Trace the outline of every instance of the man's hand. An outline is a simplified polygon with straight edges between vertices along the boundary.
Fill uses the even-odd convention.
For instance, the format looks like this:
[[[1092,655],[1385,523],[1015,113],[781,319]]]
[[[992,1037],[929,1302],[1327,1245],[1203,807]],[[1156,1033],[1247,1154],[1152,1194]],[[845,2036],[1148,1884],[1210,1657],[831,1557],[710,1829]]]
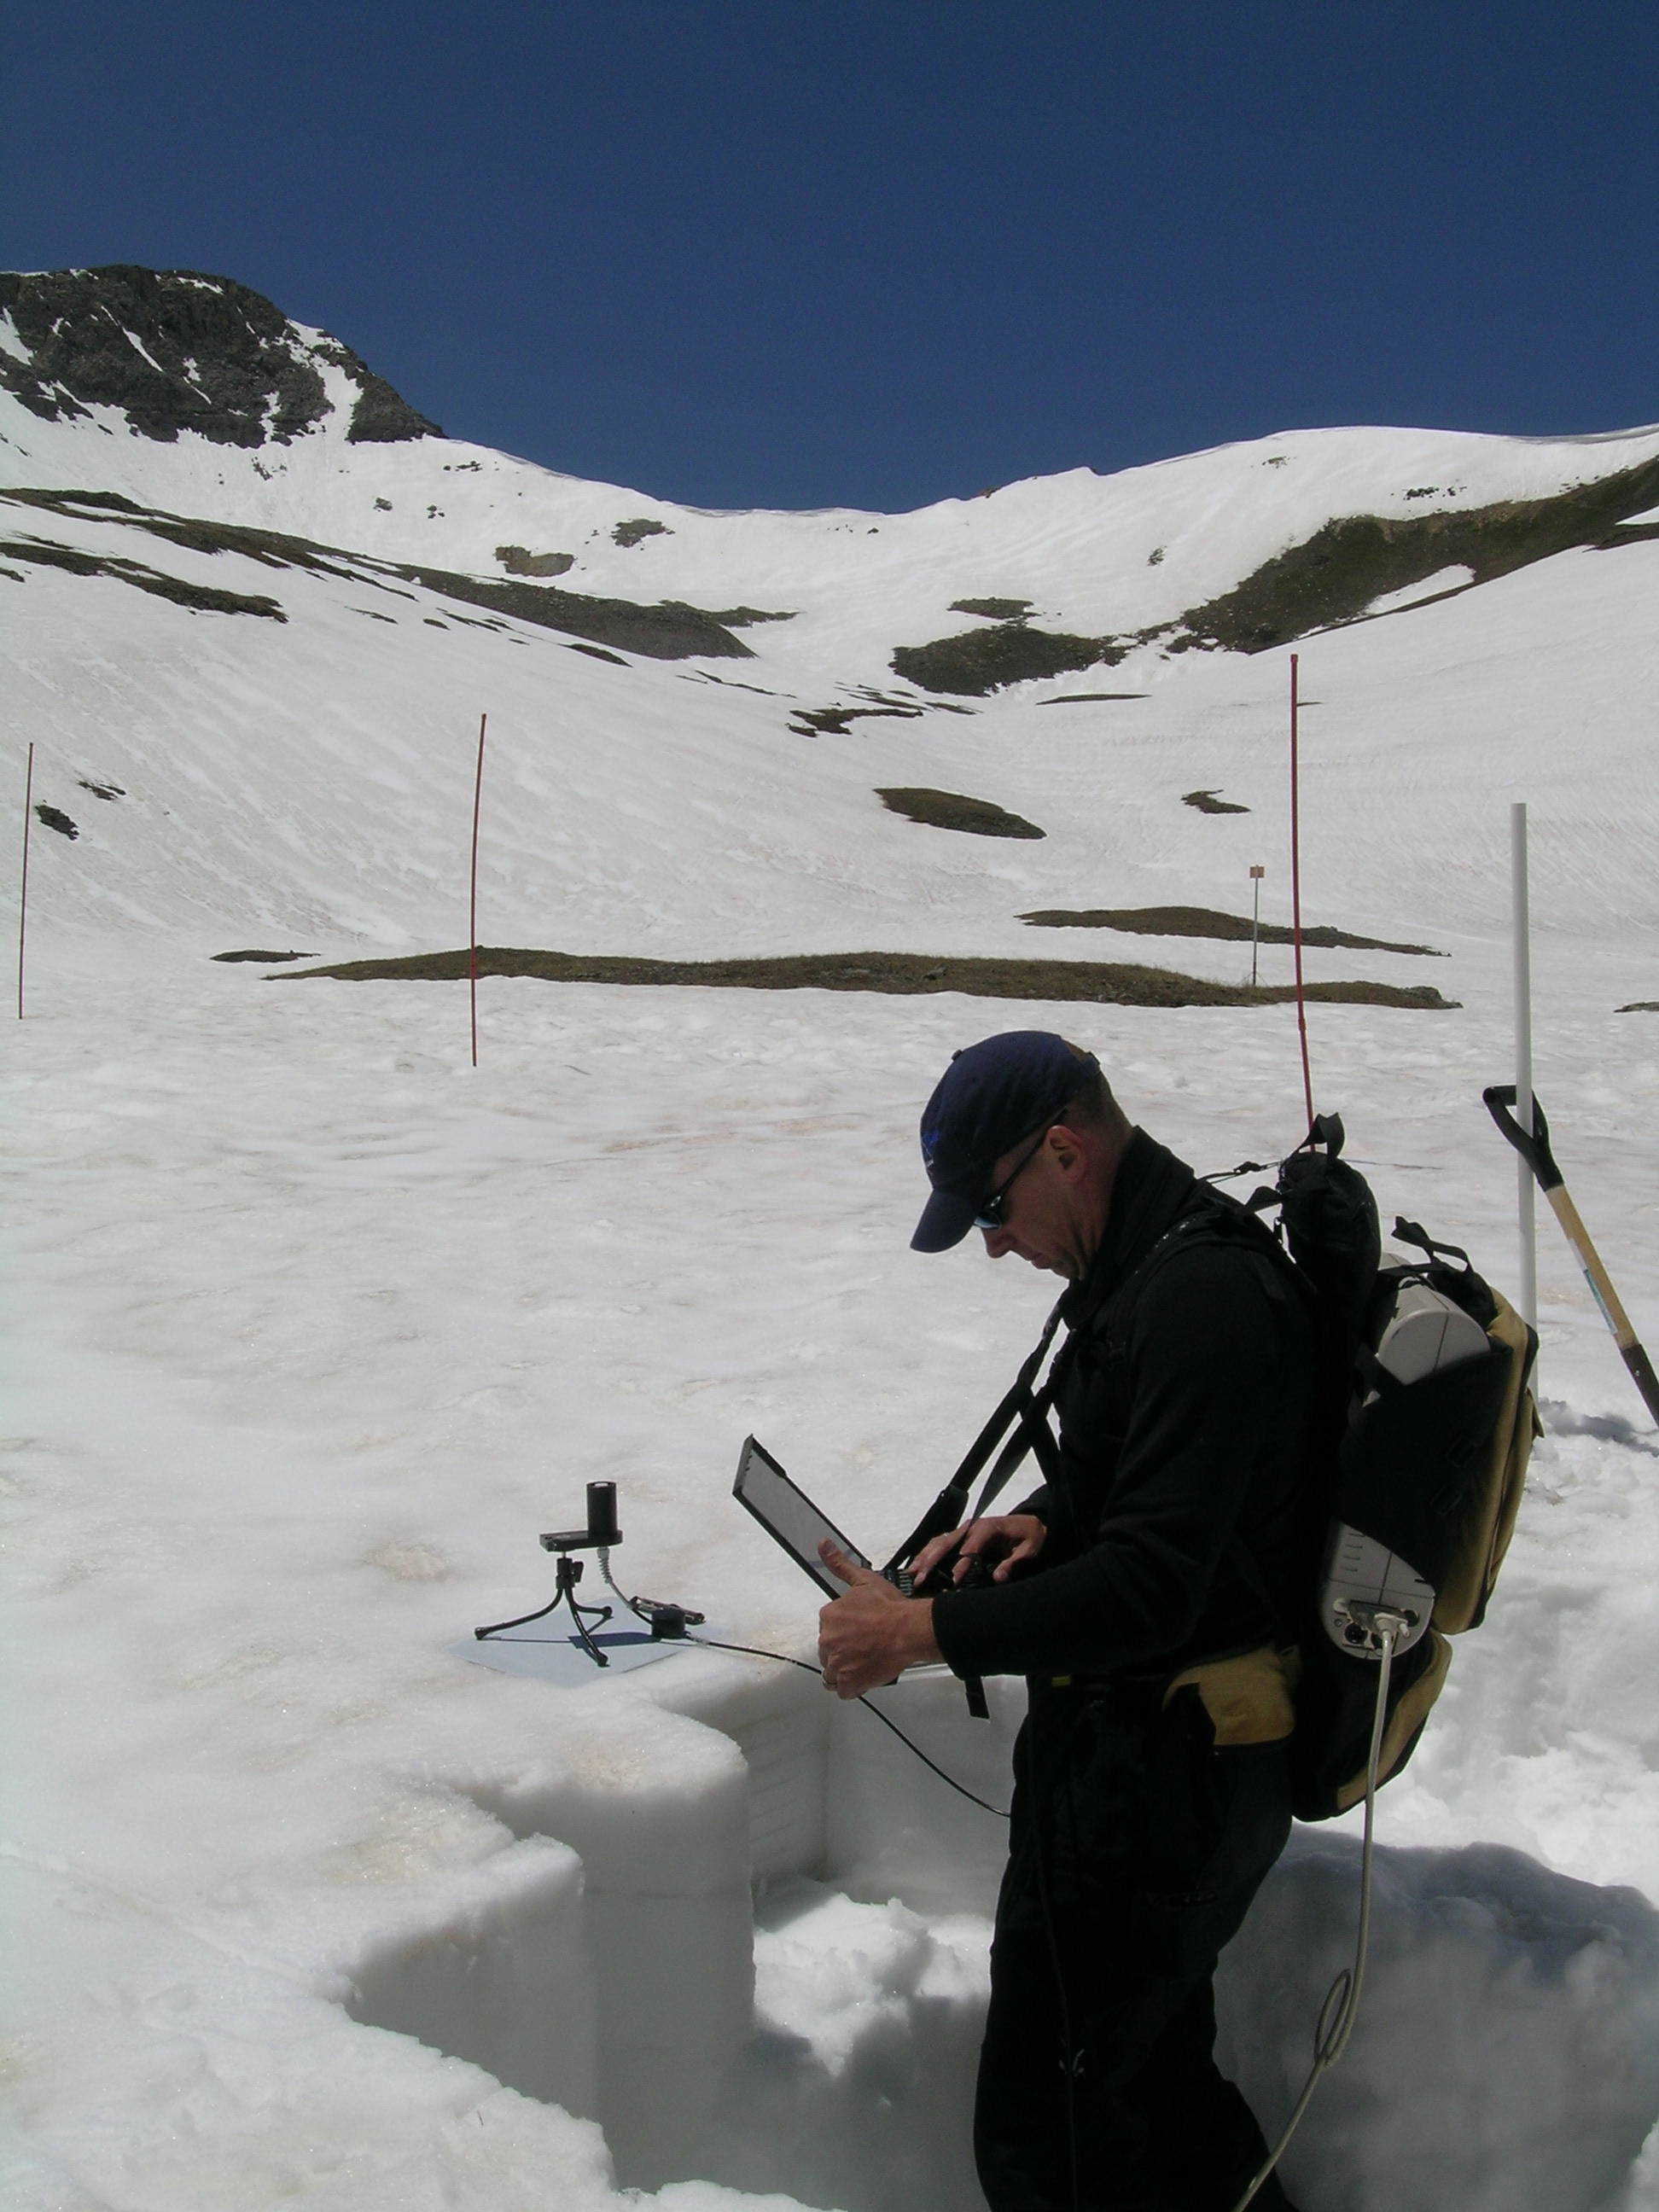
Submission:
[[[908,1599],[873,1570],[856,1565],[827,1540],[819,1547],[822,1561],[836,1579],[849,1585],[844,1595],[820,1610],[819,1656],[823,1681],[843,1699],[854,1699],[873,1686],[890,1682],[908,1666],[940,1661],[942,1656],[933,1636],[931,1601]]]
[[[986,1516],[935,1538],[917,1554],[910,1570],[914,1581],[919,1585],[937,1564],[959,1545],[961,1549],[951,1576],[957,1583],[964,1578],[971,1559],[988,1554],[995,1561],[991,1577],[997,1584],[1006,1582],[1016,1565],[1036,1557],[1046,1538],[1047,1526],[1036,1516],[1026,1514]]]

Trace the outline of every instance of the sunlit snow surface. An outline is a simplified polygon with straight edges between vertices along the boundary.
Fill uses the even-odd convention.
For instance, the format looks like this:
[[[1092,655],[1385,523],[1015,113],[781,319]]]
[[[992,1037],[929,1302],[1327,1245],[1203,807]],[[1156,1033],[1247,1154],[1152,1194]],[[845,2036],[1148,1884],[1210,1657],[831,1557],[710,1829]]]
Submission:
[[[1336,432],[897,518],[701,518],[445,445],[313,453],[262,492],[244,456],[40,426],[9,414],[6,478],[97,486],[403,556],[447,483],[477,513],[411,550],[483,569],[497,537],[588,554],[579,588],[798,609],[797,622],[745,630],[754,661],[607,667],[541,632],[429,629],[430,597],[370,623],[361,590],[39,514],[20,527],[283,601],[289,623],[190,613],[106,579],[0,577],[12,851],[30,738],[36,796],[77,821],[77,842],[33,829],[27,1019],[7,1035],[9,1641],[5,2200],[33,2208],[602,2206],[639,2181],[674,2212],[732,2207],[734,2188],[821,2205],[959,2204],[996,1824],[944,1791],[869,1720],[764,1662],[695,1656],[574,1694],[459,1662],[450,1646],[551,1593],[537,1531],[579,1521],[587,1480],[619,1483],[623,1584],[698,1604],[736,1641],[810,1650],[813,1595],[728,1498],[738,1444],[753,1429],[871,1552],[898,1540],[1036,1333],[1052,1286],[976,1255],[913,1256],[916,1111],[951,1049],[995,1026],[1051,1023],[1099,1049],[1132,1115],[1203,1169],[1275,1157],[1298,1128],[1294,1015],[485,982],[474,1073],[463,987],[276,981],[206,956],[252,945],[339,956],[462,943],[474,740],[489,708],[479,931],[489,942],[671,955],[871,947],[1151,959],[1237,981],[1249,948],[1028,930],[1026,908],[1196,902],[1247,911],[1249,864],[1267,865],[1264,918],[1286,919],[1285,655],[1142,661],[817,742],[787,734],[788,710],[885,684],[887,651],[964,626],[951,596],[1020,592],[1075,629],[1146,621],[1186,532],[1186,605],[1329,514],[1486,470],[1484,496],[1555,489],[1565,449]],[[1614,1011],[1659,995],[1652,702],[1659,694],[1659,547],[1583,553],[1303,646],[1304,901],[1309,917],[1450,954],[1312,953],[1311,973],[1433,981],[1462,1011],[1312,1008],[1314,1078],[1380,1196],[1512,1282],[1515,1174],[1478,1096],[1509,1072],[1508,802],[1532,804],[1537,1076],[1570,1185],[1643,1336],[1659,1344],[1659,1016]],[[1586,2206],[1619,2183],[1606,2159],[1654,2109],[1659,1881],[1659,1447],[1546,1207],[1539,1209],[1546,1437],[1491,1621],[1465,1643],[1415,1764],[1382,1799],[1379,1956],[1353,2049],[1313,2109],[1290,2171],[1304,2209]],[[1223,2043],[1268,2120],[1285,2107],[1351,1925],[1352,1837],[1301,1838],[1223,1972]],[[892,1693],[939,1762],[1002,1803],[1011,1707],[976,1735],[945,1682]],[[883,812],[872,787],[915,781],[995,799],[1049,831],[1014,847],[927,830]],[[676,533],[616,550],[611,524],[650,512]],[[1179,803],[1202,784],[1254,810],[1205,818]],[[1091,689],[1149,691],[1146,701],[1042,707]],[[1630,2204],[1659,2203],[1652,2152]]]

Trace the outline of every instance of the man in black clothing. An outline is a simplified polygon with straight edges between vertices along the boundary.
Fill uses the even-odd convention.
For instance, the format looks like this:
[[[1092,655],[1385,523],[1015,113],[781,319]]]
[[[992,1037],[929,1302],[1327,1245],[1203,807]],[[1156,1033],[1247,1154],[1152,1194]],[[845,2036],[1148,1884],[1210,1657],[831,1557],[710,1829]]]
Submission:
[[[1213,1967],[1289,1834],[1291,1676],[1276,1647],[1278,1621],[1290,1617],[1318,1371],[1312,1322],[1266,1239],[1228,1213],[1187,1166],[1126,1120],[1092,1056],[1045,1032],[995,1036],[956,1056],[923,1114],[921,1146],[933,1192],[911,1242],[922,1251],[949,1249],[977,1226],[993,1258],[1012,1254],[1067,1279],[1054,1394],[1060,1437],[1037,1438],[1046,1483],[1013,1513],[984,1516],[919,1554],[916,1578],[957,1548],[957,1583],[980,1560],[990,1580],[920,1601],[825,1550],[847,1592],[822,1613],[820,1656],[826,1684],[852,1698],[914,1663],[942,1659],[963,1677],[1024,1674],[1030,1704],[1016,1749],[1010,1856],[999,1900],[975,2118],[978,2172],[993,2212],[1229,2212],[1267,2154],[1253,2114],[1214,2064]],[[1253,2201],[1271,2212],[1288,2205],[1275,2173]]]

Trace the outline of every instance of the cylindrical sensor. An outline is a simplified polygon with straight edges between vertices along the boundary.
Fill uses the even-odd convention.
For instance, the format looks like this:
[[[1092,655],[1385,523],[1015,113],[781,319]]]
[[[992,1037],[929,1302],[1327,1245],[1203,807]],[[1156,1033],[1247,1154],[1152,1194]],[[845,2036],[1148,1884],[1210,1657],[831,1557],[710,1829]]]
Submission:
[[[586,1486],[589,1542],[596,1547],[609,1547],[620,1543],[622,1533],[617,1522],[617,1488],[615,1481],[591,1481]]]

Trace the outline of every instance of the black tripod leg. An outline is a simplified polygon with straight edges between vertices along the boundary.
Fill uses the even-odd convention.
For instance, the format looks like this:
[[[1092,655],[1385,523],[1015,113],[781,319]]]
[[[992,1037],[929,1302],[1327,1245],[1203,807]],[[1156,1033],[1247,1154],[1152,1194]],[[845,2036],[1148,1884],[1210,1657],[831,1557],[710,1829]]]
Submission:
[[[610,1664],[608,1656],[599,1649],[593,1641],[583,1617],[585,1613],[592,1613],[600,1626],[611,1618],[612,1609],[609,1605],[597,1608],[586,1608],[577,1605],[573,1597],[571,1609],[575,1624],[577,1636],[583,1647],[599,1667],[605,1668]]]
[[[512,1628],[530,1624],[544,1618],[557,1607],[564,1594],[562,1589],[548,1605],[529,1614],[499,1623],[476,1628],[474,1632],[476,1639],[483,1640]]]

